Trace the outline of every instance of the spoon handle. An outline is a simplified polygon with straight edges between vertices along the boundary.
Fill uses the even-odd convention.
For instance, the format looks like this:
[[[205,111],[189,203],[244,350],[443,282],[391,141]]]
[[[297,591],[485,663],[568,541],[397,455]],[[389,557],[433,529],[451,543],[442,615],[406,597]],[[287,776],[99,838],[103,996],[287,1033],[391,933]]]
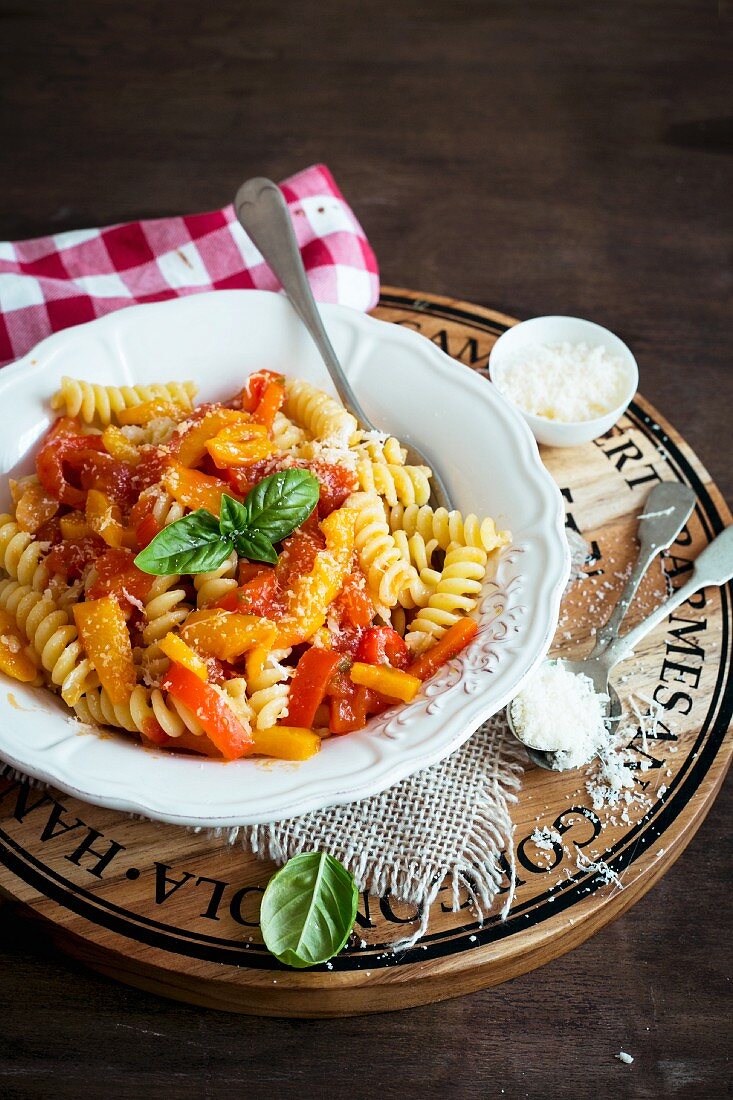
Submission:
[[[234,202],[234,209],[240,223],[280,282],[287,296],[319,350],[343,405],[368,430],[375,428],[362,408],[343,371],[326,332],[308,281],[285,201],[280,190],[274,182],[262,177],[247,180],[238,190]]]
[[[653,487],[646,500],[642,516],[639,522],[638,535],[640,546],[638,558],[627,580],[621,595],[606,624],[599,630],[594,648],[589,656],[597,657],[604,652],[617,636],[622,621],[651,562],[658,553],[672,544],[689,517],[695,502],[695,494],[689,487],[679,482],[666,482]]]
[[[651,630],[700,589],[709,585],[720,586],[733,578],[733,526],[729,526],[714,539],[696,559],[692,578],[684,585],[674,592],[672,596],[645,619],[607,649],[603,662],[609,670],[622,660],[631,655],[638,644]]]

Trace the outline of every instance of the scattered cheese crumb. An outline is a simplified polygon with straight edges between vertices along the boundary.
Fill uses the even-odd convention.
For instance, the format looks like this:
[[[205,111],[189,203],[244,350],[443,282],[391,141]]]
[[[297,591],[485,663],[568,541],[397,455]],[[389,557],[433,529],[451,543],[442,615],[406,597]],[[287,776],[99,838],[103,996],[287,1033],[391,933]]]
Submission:
[[[615,1057],[622,1062],[626,1064],[632,1064],[634,1060],[633,1056],[621,1050]]]

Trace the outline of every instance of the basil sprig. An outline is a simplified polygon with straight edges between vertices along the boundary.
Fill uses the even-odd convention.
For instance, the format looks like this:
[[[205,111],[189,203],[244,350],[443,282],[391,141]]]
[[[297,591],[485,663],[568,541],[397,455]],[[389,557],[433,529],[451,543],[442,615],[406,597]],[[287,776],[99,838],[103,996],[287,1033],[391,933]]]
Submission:
[[[305,852],[291,858],[270,880],[262,898],[260,917],[262,935],[269,951],[283,963],[296,968],[304,968],[326,962],[342,949],[353,926],[356,915],[358,893],[353,877],[337,859],[323,852]]]
[[[294,468],[278,472],[265,478],[253,487],[243,504],[228,495],[223,495],[218,519],[206,509],[198,509],[164,528],[135,558],[135,565],[144,572],[155,575],[208,572],[219,567],[235,548],[239,556],[273,564],[277,563],[277,553],[273,545],[289,535],[308,518],[318,502],[319,482],[308,470]]]

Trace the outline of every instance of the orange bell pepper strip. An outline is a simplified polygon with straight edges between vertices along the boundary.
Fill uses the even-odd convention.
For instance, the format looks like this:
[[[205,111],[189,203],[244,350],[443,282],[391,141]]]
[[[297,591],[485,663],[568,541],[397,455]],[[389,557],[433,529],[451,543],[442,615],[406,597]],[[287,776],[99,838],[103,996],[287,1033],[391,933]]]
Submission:
[[[252,414],[253,420],[259,424],[264,425],[269,433],[272,429],[275,416],[285,402],[284,379],[279,379],[268,384]]]
[[[163,485],[179,503],[193,510],[201,508],[208,510],[218,517],[220,513],[221,499],[224,494],[235,496],[227,483],[197,470],[191,469],[174,462],[164,473],[162,479]]]
[[[221,468],[227,468],[233,466],[244,466],[267,458],[274,453],[274,447],[267,435],[267,429],[264,425],[249,422],[236,424],[227,426],[206,442],[206,449],[216,465]]]
[[[235,760],[251,752],[254,746],[251,731],[244,726],[229,705],[222,691],[217,686],[205,682],[188,669],[173,662],[160,686],[186,707],[196,718],[210,739],[225,759]]]
[[[209,410],[175,441],[174,454],[181,466],[190,467],[197,466],[206,454],[206,443],[226,427],[239,424],[250,424],[249,417],[239,411],[217,406]]]
[[[59,508],[59,501],[40,484],[32,484],[25,489],[16,504],[16,520],[21,530],[30,533],[35,533],[42,525],[55,516]]]
[[[290,685],[288,700],[288,720],[296,726],[312,728],[317,709],[323,700],[330,680],[337,667],[343,659],[343,654],[318,647],[310,647],[300,658]]]
[[[0,671],[22,683],[32,683],[39,677],[39,670],[33,658],[32,651],[13,616],[4,610],[0,609]]]
[[[466,617],[458,620],[445,634],[440,640],[412,663],[406,671],[424,681],[434,675],[441,666],[454,657],[467,645],[471,642],[478,632],[478,624],[472,619]]]
[[[119,506],[109,499],[105,493],[95,489],[89,489],[87,497],[85,519],[91,531],[101,537],[108,546],[115,548],[121,547],[125,541],[125,529],[122,523],[122,516]]]
[[[204,656],[230,661],[259,646],[272,648],[277,632],[277,626],[269,620],[255,616],[238,614],[215,608],[192,611],[181,628],[182,639]]]
[[[254,741],[254,752],[261,755],[287,760],[304,760],[309,758],[319,751],[321,744],[321,738],[309,728],[305,728],[293,726],[276,726],[263,729],[255,729],[252,733]]]
[[[277,646],[283,648],[301,643],[311,637],[325,622],[329,607],[341,588],[350,568],[354,542],[355,513],[351,509],[343,508],[331,513],[320,525],[326,544],[325,549],[317,552],[312,572],[296,577],[286,594],[286,609],[278,624]]]
[[[273,383],[278,383],[284,388],[284,376],[272,371],[263,369],[252,374],[247,378],[241,397],[242,409],[252,414],[260,403],[268,386]]]
[[[122,425],[145,425],[156,419],[165,418],[180,420],[190,414],[190,406],[183,406],[175,402],[164,399],[153,399],[134,406],[124,408],[116,414],[118,422]]]
[[[159,648],[170,660],[186,668],[203,681],[208,681],[208,668],[203,658],[179,636],[170,632],[159,642]]]
[[[350,677],[353,682],[377,692],[391,699],[409,702],[414,698],[421,686],[422,682],[419,678],[401,670],[384,665],[373,665],[355,661],[350,670]]]
[[[117,600],[112,595],[73,605],[73,613],[82,644],[99,677],[101,683],[113,704],[117,705],[127,702],[136,682],[136,675],[133,660],[131,641],[124,615]]]

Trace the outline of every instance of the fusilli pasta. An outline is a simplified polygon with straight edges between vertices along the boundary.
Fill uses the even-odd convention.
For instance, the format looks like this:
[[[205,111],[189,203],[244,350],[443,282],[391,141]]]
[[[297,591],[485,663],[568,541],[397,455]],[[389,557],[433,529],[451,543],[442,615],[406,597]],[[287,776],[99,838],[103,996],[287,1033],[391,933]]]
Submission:
[[[433,509],[427,505],[422,506],[398,504],[391,508],[389,516],[391,531],[404,530],[409,538],[418,533],[427,542],[434,539],[442,550],[446,550],[453,544],[479,547],[489,552],[508,544],[510,537],[508,531],[497,531],[494,521],[490,517],[480,521],[475,514],[469,514],[464,518],[461,512],[456,510],[450,512],[443,508]]]
[[[487,554],[482,548],[459,546],[448,551],[438,584],[426,605],[412,622],[405,639],[408,646],[414,653],[421,653],[442,636],[462,616],[473,610],[477,603],[486,571]]]
[[[332,442],[347,446],[359,427],[355,419],[337,400],[303,380],[287,378],[285,384],[286,399],[285,404],[285,413],[308,431],[314,437],[319,440]]]
[[[66,376],[61,379],[60,389],[51,398],[51,408],[70,417],[79,417],[83,422],[90,424],[95,421],[103,425],[111,423],[117,413],[124,409],[158,398],[190,407],[198,389],[193,382],[176,382],[116,387],[97,384],[75,379]]]
[[[418,579],[416,571],[409,561],[404,559],[389,529],[383,504],[377,493],[353,493],[345,503],[356,512],[355,531],[355,545],[360,565],[366,576],[370,594],[382,614],[397,603],[401,592]]]

